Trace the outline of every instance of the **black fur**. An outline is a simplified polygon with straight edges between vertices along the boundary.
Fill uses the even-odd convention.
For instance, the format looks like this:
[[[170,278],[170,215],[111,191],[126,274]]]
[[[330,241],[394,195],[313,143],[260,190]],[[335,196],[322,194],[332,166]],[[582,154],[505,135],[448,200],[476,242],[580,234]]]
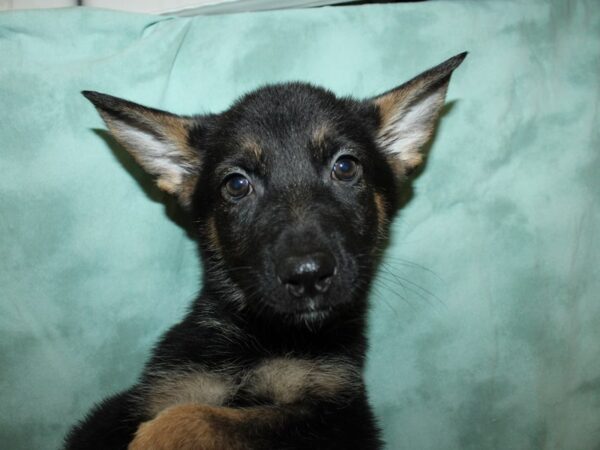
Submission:
[[[286,403],[255,392],[247,375],[264,361],[274,358],[307,361],[345,362],[361,373],[367,348],[365,322],[367,295],[386,236],[389,221],[399,204],[399,193],[406,178],[377,138],[383,121],[380,109],[373,100],[340,99],[327,90],[300,82],[263,87],[243,97],[224,113],[184,118],[188,133],[185,146],[198,154],[197,166],[184,172],[195,184],[191,201],[185,206],[195,225],[203,262],[203,289],[183,321],[169,330],[156,347],[138,383],[129,390],[98,404],[67,436],[65,449],[126,449],[140,423],[154,419],[144,407],[150,387],[156,384],[158,368],[162,376],[197,370],[226,377],[237,389],[221,406],[239,408],[274,406],[281,408],[283,419],[261,429],[245,422],[240,435],[247,449],[347,449],[376,450],[383,444],[360,376],[357,383],[341,384],[333,398],[303,386],[307,394]],[[101,94],[86,92],[125,147],[133,145],[113,126],[126,126],[165,142],[170,139],[162,129],[136,117],[138,113],[168,114]],[[447,84],[451,72],[465,57],[459,54],[451,67],[421,75],[439,78],[426,86],[425,96],[436,86]],[[226,184],[239,173],[251,183],[250,193],[237,199],[230,195]],[[324,258],[335,267],[320,277],[299,267],[293,258],[307,258],[312,267]],[[332,171],[342,157],[357,171],[351,179],[341,180]],[[291,265],[298,278],[288,279],[282,268]],[[319,290],[303,292],[318,286]]]

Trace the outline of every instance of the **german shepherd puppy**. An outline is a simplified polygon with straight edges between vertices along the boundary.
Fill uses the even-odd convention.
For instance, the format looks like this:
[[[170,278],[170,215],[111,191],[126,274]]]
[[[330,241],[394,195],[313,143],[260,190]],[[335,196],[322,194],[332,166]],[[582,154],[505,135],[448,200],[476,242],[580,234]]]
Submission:
[[[443,105],[450,77],[467,54],[462,53],[381,95],[364,100],[337,97],[330,91],[301,82],[267,86],[247,94],[224,113],[194,116],[179,116],[93,91],[82,92],[98,110],[113,135],[156,180],[160,188],[175,196],[192,218],[198,237],[204,271],[202,291],[183,320],[163,336],[135,386],[100,403],[67,435],[66,450],[151,449],[155,450],[380,449],[383,443],[366,394],[362,374],[367,346],[365,334],[367,295],[389,228],[389,223],[400,202],[399,190],[407,184],[407,175],[423,162],[422,148],[430,138]]]

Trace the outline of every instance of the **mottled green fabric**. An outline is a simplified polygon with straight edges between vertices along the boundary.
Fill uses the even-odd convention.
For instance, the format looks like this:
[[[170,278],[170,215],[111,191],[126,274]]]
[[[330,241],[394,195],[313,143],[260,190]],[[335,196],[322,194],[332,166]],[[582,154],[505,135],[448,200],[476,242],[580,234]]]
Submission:
[[[367,376],[372,402],[383,426],[388,449],[539,449],[600,450],[600,166],[600,7],[598,1],[555,1],[435,1],[411,4],[377,5],[177,19],[81,9],[0,14],[0,448],[14,450],[56,448],[68,427],[98,400],[133,383],[156,338],[182,315],[200,286],[195,248],[163,196],[105,132],[98,114],[78,92],[83,89],[97,90],[179,113],[220,111],[239,95],[266,82],[305,80],[323,85],[342,95],[369,96],[383,91],[465,49],[471,53],[452,79],[447,105],[425,169],[415,183],[414,196],[394,223],[390,249],[372,296],[371,347]]]

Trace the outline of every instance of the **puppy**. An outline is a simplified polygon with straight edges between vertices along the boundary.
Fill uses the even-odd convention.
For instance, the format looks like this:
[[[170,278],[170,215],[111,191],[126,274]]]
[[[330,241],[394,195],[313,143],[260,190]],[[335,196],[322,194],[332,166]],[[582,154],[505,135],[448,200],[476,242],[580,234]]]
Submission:
[[[167,332],[156,346],[136,386],[101,402],[67,436],[65,449],[245,450],[280,449],[381,449],[380,434],[366,395],[362,372],[366,352],[365,321],[369,288],[408,174],[423,162],[422,148],[431,137],[444,101],[451,74],[465,58],[465,52],[376,97],[364,100],[336,97],[331,91],[300,82],[267,86],[247,94],[222,114],[180,116],[95,92],[82,92],[95,106],[112,133],[146,171],[155,176],[159,187],[176,197],[195,224],[203,266],[203,289],[185,318]]]

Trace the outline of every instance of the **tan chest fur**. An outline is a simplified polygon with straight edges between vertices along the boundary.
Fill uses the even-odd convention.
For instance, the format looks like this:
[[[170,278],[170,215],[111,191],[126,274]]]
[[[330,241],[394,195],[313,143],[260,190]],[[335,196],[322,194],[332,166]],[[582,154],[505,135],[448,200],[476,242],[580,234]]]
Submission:
[[[158,413],[171,406],[180,404],[193,403],[215,406],[227,405],[240,392],[268,400],[274,404],[291,404],[307,398],[319,398],[328,399],[350,395],[362,386],[362,380],[360,370],[345,359],[304,359],[283,357],[266,359],[240,377],[209,372],[199,369],[191,369],[184,371],[155,374],[155,381],[150,385],[145,386],[143,397],[144,412],[151,417],[155,417]]]
[[[308,359],[286,358],[274,358],[265,361],[256,367],[249,376],[245,388],[252,394],[269,399],[276,404],[287,404],[296,402],[308,397],[315,398],[334,398],[339,395],[344,395],[357,389],[361,384],[361,375],[359,370],[347,361],[340,359]]]

